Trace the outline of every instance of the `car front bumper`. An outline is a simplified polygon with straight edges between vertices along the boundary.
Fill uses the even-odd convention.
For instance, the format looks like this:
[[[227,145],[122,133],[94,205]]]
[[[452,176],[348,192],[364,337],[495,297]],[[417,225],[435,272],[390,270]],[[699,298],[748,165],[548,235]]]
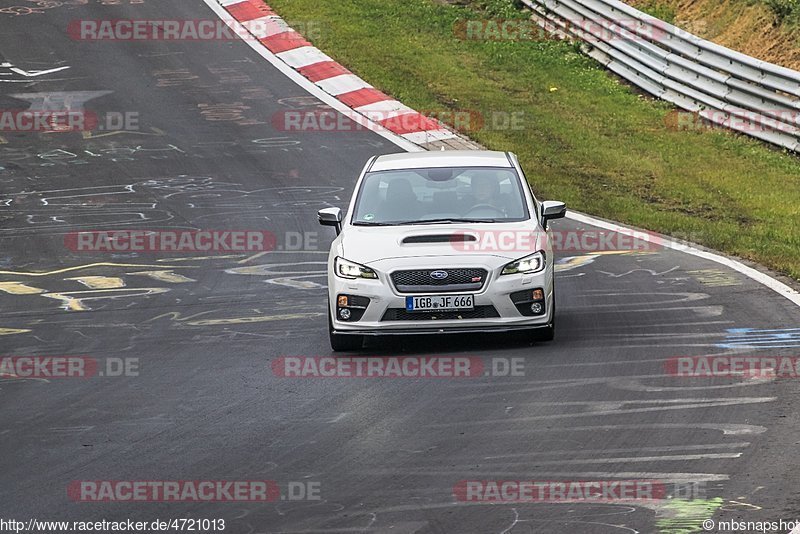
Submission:
[[[345,279],[330,274],[328,278],[330,307],[329,312],[333,320],[333,328],[336,333],[359,335],[408,335],[450,333],[491,332],[507,332],[545,327],[551,324],[553,309],[553,267],[551,263],[543,272],[529,275],[499,275],[500,269],[492,269],[483,287],[478,291],[450,292],[424,292],[425,295],[448,294],[472,294],[476,313],[465,312],[460,314],[464,318],[453,318],[460,312],[423,312],[405,313],[406,296],[421,296],[421,293],[405,293],[397,291],[386,273],[379,273],[379,280]],[[541,315],[531,316],[522,315],[510,297],[513,293],[540,288],[544,291],[545,310]],[[337,299],[338,295],[344,295],[369,298],[369,303],[358,320],[343,321],[338,316]],[[396,315],[404,316],[402,320],[391,320]],[[482,314],[487,316],[471,318]],[[413,318],[419,316],[419,321]]]

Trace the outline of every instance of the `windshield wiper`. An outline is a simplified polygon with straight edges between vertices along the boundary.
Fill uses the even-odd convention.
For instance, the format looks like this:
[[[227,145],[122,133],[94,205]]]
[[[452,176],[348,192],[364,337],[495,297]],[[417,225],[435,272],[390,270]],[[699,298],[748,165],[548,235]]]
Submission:
[[[400,225],[419,225],[423,224],[446,223],[493,223],[498,221],[495,219],[479,219],[457,218],[443,218],[439,219],[433,219],[414,221],[410,221],[397,224]]]
[[[457,218],[441,218],[439,219],[430,219],[415,221],[398,221],[380,222],[358,221],[351,224],[359,226],[392,226],[415,225],[445,223],[493,223],[498,222],[497,219],[479,219]]]

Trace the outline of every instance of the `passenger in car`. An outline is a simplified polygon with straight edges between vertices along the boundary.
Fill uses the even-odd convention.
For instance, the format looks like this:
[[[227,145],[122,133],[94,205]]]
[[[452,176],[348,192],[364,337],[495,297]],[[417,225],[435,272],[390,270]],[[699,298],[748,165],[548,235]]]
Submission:
[[[405,178],[396,178],[387,184],[386,197],[380,210],[381,220],[385,222],[400,220],[412,220],[418,216],[421,210],[419,201],[409,180]]]

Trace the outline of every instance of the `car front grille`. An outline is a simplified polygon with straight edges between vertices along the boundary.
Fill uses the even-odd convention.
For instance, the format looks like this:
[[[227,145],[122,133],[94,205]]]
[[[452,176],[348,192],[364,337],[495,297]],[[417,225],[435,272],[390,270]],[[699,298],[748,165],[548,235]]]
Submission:
[[[493,305],[485,305],[483,306],[477,306],[471,310],[450,311],[442,312],[409,312],[405,309],[399,308],[388,308],[380,321],[408,321],[461,320],[493,318],[501,317]]]
[[[434,269],[398,271],[391,274],[392,281],[398,291],[407,293],[440,292],[475,291],[482,289],[489,271],[479,268],[452,268],[450,269]],[[446,277],[440,279],[430,276],[435,272],[447,273]]]

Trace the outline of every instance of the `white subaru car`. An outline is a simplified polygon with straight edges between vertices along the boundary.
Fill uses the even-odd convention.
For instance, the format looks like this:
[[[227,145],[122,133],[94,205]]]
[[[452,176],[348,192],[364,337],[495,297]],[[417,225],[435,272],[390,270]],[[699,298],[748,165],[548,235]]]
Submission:
[[[485,151],[444,151],[384,155],[369,159],[359,178],[345,218],[339,208],[325,208],[318,212],[319,224],[336,227],[337,236],[332,245],[328,261],[329,329],[331,346],[335,352],[361,349],[365,336],[415,334],[529,331],[535,340],[552,341],[555,330],[554,257],[547,233],[548,221],[565,216],[565,203],[536,201],[516,157],[513,153]]]

